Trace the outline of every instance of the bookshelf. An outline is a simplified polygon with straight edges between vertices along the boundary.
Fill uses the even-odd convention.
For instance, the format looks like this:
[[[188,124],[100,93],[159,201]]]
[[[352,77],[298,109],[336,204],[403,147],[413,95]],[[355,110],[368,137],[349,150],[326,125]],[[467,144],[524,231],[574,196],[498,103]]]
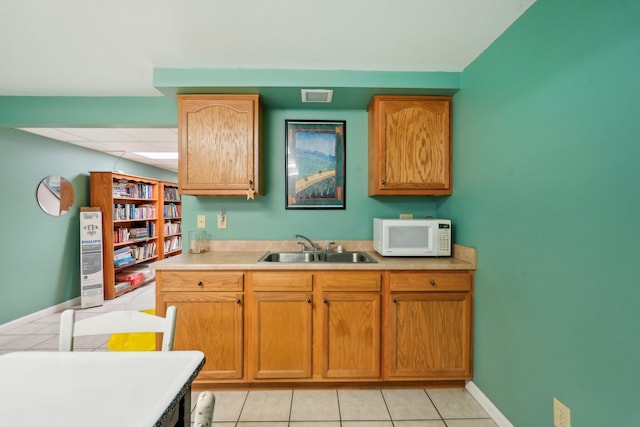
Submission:
[[[112,299],[147,283],[149,280],[131,281],[129,285],[116,281],[116,276],[123,275],[125,270],[168,256],[164,250],[164,238],[171,238],[181,243],[181,206],[179,195],[171,196],[179,198],[177,200],[169,199],[164,196],[164,191],[172,186],[177,189],[177,185],[149,178],[112,172],[90,171],[90,205],[101,208],[103,225],[103,249],[104,295],[105,299]],[[164,227],[167,220],[178,224],[168,237],[164,232]],[[169,219],[165,220],[165,207],[175,214]],[[180,253],[177,249],[170,253]],[[174,194],[169,189],[169,194]]]
[[[166,182],[159,182],[159,190],[160,200],[159,204],[162,208],[162,223],[159,229],[159,240],[161,248],[161,258],[166,258],[182,253],[182,205],[178,185],[174,183]]]

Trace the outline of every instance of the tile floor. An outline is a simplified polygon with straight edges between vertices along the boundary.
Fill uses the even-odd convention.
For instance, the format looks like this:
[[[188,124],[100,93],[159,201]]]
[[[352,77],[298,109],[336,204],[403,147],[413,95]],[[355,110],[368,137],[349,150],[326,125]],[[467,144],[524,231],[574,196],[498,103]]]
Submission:
[[[497,425],[465,389],[395,389],[351,390],[327,390],[226,391],[214,391],[216,399],[214,418],[214,427],[419,427],[497,427]],[[57,350],[60,312],[34,319],[30,322],[12,327],[0,325],[0,354],[16,351],[48,351]],[[131,308],[132,302],[146,286],[107,302],[102,306],[77,311],[77,318],[89,317],[107,311]],[[76,351],[107,351],[108,336],[82,337],[76,340]],[[198,393],[194,391],[191,402],[195,405]]]

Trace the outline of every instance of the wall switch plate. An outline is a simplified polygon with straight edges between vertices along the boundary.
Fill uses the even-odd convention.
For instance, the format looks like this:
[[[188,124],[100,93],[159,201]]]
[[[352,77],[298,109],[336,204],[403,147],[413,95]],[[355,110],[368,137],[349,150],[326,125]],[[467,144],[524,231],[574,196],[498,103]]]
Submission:
[[[571,427],[571,422],[570,417],[571,413],[569,408],[557,399],[554,396],[553,401],[553,411],[554,427]]]
[[[227,227],[227,215],[225,214],[218,214],[218,223],[217,225],[218,229],[226,229]]]
[[[401,219],[413,219],[413,214],[400,214],[399,217]]]
[[[197,218],[197,228],[201,229],[206,228],[206,216],[204,215],[198,215]]]

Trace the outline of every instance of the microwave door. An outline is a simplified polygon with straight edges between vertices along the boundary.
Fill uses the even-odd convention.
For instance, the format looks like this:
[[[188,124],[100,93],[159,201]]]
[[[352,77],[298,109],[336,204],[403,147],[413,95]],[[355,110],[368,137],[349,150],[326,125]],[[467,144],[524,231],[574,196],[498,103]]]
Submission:
[[[388,248],[398,255],[405,255],[409,256],[416,255],[429,255],[433,247],[431,241],[432,228],[424,225],[414,226],[403,225],[395,227],[392,226],[388,228],[389,232]]]

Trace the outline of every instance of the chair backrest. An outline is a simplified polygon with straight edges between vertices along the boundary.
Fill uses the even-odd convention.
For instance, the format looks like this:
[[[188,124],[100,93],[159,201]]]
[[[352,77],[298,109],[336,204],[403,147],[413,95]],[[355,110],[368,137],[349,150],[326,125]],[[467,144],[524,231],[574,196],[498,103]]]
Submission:
[[[215,397],[212,392],[207,391],[199,393],[195,408],[194,416],[194,420],[193,427],[212,427],[212,422],[215,403]]]
[[[154,332],[163,334],[161,351],[172,351],[174,338],[176,319],[176,306],[169,306],[166,311],[166,317],[162,317],[137,311],[114,311],[81,320],[75,322],[75,310],[71,309],[66,310],[62,313],[60,323],[59,351],[73,351],[74,345],[74,338],[80,336],[121,333]]]

